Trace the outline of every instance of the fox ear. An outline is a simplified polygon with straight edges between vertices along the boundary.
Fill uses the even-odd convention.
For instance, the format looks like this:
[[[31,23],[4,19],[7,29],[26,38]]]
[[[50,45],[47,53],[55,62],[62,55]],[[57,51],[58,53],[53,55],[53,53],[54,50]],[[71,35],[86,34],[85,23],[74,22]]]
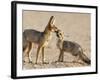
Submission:
[[[55,20],[54,16],[51,16],[49,22],[50,27],[53,27]]]

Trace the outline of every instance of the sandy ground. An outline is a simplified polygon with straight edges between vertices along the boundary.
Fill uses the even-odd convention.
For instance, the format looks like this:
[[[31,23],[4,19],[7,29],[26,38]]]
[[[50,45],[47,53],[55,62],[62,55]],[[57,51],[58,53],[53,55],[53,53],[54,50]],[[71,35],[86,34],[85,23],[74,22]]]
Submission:
[[[70,13],[54,12],[47,12],[31,11],[23,11],[23,32],[26,29],[34,29],[39,31],[43,31],[44,30],[46,25],[47,25],[49,19],[52,15],[55,16],[55,25],[64,32],[65,38],[63,39],[76,42],[81,45],[81,46],[83,49],[84,53],[87,57],[91,58],[91,52],[90,45],[91,47],[90,41],[91,43],[90,28],[90,19],[91,21],[90,16],[90,14],[82,13]],[[36,46],[34,47],[30,56],[31,56],[31,59],[33,63],[24,63],[23,61],[23,69],[28,69],[45,68],[53,68],[68,67],[72,67],[87,66],[87,64],[86,64],[81,61],[75,62],[71,62],[73,61],[77,58],[73,56],[69,53],[65,53],[64,56],[64,62],[54,62],[57,61],[59,55],[59,51],[56,46],[56,44],[57,38],[55,34],[53,34],[53,38],[52,39],[49,43],[48,47],[46,48],[45,49],[45,61],[50,63],[46,64],[42,64],[41,61],[41,53],[39,56],[38,64],[33,64],[35,63],[37,47]]]

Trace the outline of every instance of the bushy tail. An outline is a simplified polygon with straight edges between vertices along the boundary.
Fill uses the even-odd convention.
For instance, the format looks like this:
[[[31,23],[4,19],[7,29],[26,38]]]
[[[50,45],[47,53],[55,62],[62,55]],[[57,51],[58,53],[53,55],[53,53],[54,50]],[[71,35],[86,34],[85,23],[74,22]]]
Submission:
[[[82,61],[83,61],[88,64],[91,64],[91,61],[82,51],[80,55]]]

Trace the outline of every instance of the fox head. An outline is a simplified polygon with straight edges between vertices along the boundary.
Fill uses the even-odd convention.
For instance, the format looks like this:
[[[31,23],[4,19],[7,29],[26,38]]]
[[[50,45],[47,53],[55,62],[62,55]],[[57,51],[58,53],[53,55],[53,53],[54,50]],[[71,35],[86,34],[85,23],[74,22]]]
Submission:
[[[64,38],[64,33],[60,30],[58,29],[56,32],[56,36],[61,40],[65,39]]]
[[[51,16],[46,28],[45,27],[45,31],[49,31],[48,30],[52,32],[55,32],[59,29],[54,25],[55,21],[55,17],[53,16]]]

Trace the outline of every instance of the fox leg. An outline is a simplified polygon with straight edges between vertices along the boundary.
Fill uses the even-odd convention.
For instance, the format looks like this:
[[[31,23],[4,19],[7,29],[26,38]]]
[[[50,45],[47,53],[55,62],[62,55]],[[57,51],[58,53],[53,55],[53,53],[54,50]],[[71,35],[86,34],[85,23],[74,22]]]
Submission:
[[[34,44],[35,43],[31,43],[30,45],[30,49],[29,56],[30,62],[32,62],[32,56],[31,58],[32,51]]]
[[[28,52],[29,62],[32,62],[31,57],[30,59],[30,55],[32,50],[32,44],[33,43],[29,42],[29,48]]]
[[[24,52],[23,50],[24,54],[24,60],[25,62],[29,62],[29,44],[30,46],[29,41],[25,47]]]
[[[36,59],[35,65],[36,64],[37,64],[38,57],[40,52],[42,48],[40,45],[37,50]]]
[[[75,59],[71,62],[75,62],[75,63],[79,61],[80,59],[80,52],[74,53],[74,52],[71,54],[76,54],[75,57]]]
[[[61,51],[61,60],[59,61],[63,62],[64,60],[64,51]]]
[[[46,63],[44,61],[44,47],[42,47],[42,63]]]
[[[64,51],[62,51],[62,55],[61,62],[65,61],[64,60]]]
[[[45,62],[44,53],[44,48],[46,47],[42,47],[42,63],[44,64],[48,64],[48,62]]]
[[[59,62],[63,62],[64,55],[64,51],[62,50],[60,50],[60,54],[58,60]]]
[[[60,49],[59,59],[58,57],[58,62],[62,61],[61,60],[62,52]]]
[[[28,46],[25,46],[23,49],[23,53],[25,54],[28,50]]]
[[[27,41],[27,45],[25,45],[25,47],[23,48],[23,52],[27,57],[27,54],[26,54],[28,50],[29,45]]]

